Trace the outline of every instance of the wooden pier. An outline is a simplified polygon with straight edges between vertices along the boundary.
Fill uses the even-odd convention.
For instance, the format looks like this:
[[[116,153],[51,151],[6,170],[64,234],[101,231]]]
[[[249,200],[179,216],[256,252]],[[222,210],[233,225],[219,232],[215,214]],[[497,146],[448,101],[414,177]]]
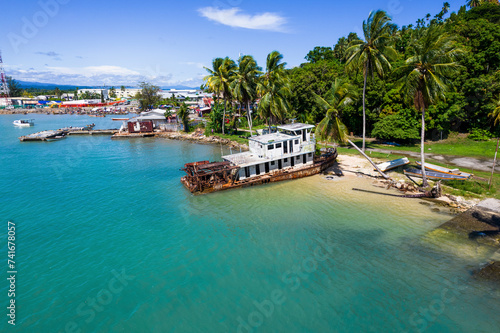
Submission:
[[[96,130],[84,130],[68,131],[67,135],[113,135],[119,131],[118,129],[98,129]]]
[[[61,129],[57,130],[51,130],[39,132],[24,136],[19,137],[20,142],[31,141],[52,141],[63,138],[69,135],[113,135],[118,133],[119,129],[99,129],[95,130],[91,129],[87,130],[72,130]]]
[[[155,132],[151,132],[135,133],[131,133],[127,132],[119,133],[118,131],[110,138],[114,139],[129,138],[140,138],[149,137],[153,137],[157,134]]]
[[[64,138],[65,134],[63,131],[59,131],[50,130],[46,131],[43,131],[24,136],[19,137],[20,142],[31,141],[53,141],[55,140]]]

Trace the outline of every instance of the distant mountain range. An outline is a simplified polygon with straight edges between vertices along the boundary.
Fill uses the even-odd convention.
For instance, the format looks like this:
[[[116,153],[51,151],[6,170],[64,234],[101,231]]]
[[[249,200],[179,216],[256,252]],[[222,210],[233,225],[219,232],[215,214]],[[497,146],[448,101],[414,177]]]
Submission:
[[[74,90],[78,87],[80,89],[85,89],[100,88],[103,86],[91,86],[63,85],[50,83],[32,82],[16,80],[23,89],[33,88],[36,89],[52,90],[57,87],[61,90]],[[165,90],[172,89],[183,90],[186,89],[199,89],[199,87],[192,87],[181,85],[176,85],[174,86],[163,86],[160,88]],[[117,89],[120,89],[120,85],[114,87]],[[131,88],[130,86],[126,88]]]
[[[77,88],[75,87],[84,88],[91,88],[87,86],[61,85],[49,83],[34,82],[30,82],[26,81],[16,80],[23,89],[31,88],[51,90],[56,88],[57,87],[62,90],[74,90]]]

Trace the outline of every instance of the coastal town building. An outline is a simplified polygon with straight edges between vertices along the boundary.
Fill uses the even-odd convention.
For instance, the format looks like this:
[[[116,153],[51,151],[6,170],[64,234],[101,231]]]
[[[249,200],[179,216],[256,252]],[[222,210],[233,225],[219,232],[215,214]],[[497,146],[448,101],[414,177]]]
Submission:
[[[125,98],[125,99],[129,98],[133,98],[135,97],[137,93],[141,91],[141,89],[135,88],[127,88],[123,90],[121,89],[115,89],[116,98],[121,98],[119,99]]]
[[[109,99],[109,89],[105,88],[99,88],[95,89],[78,89],[77,93],[79,98],[81,98],[82,95],[86,93],[92,94],[96,94],[100,96],[102,93],[102,95],[105,100]]]

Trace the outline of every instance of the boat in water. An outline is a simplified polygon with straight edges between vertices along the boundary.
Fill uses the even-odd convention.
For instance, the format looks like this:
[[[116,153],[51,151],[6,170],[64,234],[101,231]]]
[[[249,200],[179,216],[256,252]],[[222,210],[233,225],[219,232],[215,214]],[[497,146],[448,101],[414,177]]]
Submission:
[[[428,179],[437,180],[466,180],[469,178],[468,177],[455,174],[451,174],[434,171],[426,171],[426,175]],[[421,178],[422,178],[422,170],[420,169],[415,169],[411,168],[409,169],[405,169],[404,172],[405,175],[410,176]]]
[[[458,168],[452,169],[447,168],[428,163],[424,163],[424,166],[426,170],[437,172],[454,175],[465,177],[469,180],[473,175],[469,173],[461,172]],[[421,166],[421,161],[416,161],[417,165]]]
[[[337,157],[337,150],[328,148],[323,154],[316,156],[316,141],[311,131],[315,126],[299,123],[277,126],[278,132],[249,137],[249,151],[223,156],[223,162],[202,161],[185,164],[182,170],[186,172],[186,176],[182,177],[181,181],[190,192],[199,194],[235,188],[239,188],[261,184],[305,177],[320,173],[333,165]]]
[[[404,158],[397,159],[377,164],[377,167],[383,172],[385,172],[392,169],[409,164],[410,162],[408,158],[404,157]]]
[[[22,127],[27,127],[34,126],[34,119],[22,119],[18,120],[14,120],[13,123],[15,126]]]

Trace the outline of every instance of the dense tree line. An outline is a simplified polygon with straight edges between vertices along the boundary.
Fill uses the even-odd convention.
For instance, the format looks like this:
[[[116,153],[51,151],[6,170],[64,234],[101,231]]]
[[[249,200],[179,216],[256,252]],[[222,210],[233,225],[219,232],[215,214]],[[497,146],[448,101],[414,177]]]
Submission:
[[[383,72],[370,73],[370,66],[368,70],[365,103],[367,134],[384,139],[406,141],[417,138],[420,112],[401,88],[396,69],[404,65],[406,60],[415,55],[417,42],[430,30],[438,30],[440,34],[450,36],[454,39],[458,49],[463,50],[456,60],[461,66],[446,85],[447,89],[443,92],[443,96],[429,106],[425,113],[426,139],[438,139],[452,131],[459,132],[467,132],[479,128],[494,132],[495,128],[490,116],[499,100],[500,86],[500,8],[497,1],[469,1],[470,10],[464,6],[450,14],[449,18],[442,19],[449,10],[449,4],[444,3],[442,10],[432,18],[428,15],[413,24],[399,28],[392,25],[388,27],[391,43],[396,54],[388,53],[389,66],[383,63],[371,69],[384,69]],[[313,94],[323,95],[335,78],[341,78],[353,84],[358,96],[362,96],[365,76],[363,70],[349,71],[348,49],[354,45],[363,45],[370,42],[365,38],[361,38],[352,33],[347,37],[341,37],[333,47],[317,47],[305,56],[307,62],[298,67],[289,70],[293,91],[292,102],[293,109],[297,112],[297,117],[303,121],[318,122],[324,117],[324,113],[317,106]],[[363,98],[358,98],[351,104],[341,109],[340,115],[348,129],[356,134],[363,135]]]

